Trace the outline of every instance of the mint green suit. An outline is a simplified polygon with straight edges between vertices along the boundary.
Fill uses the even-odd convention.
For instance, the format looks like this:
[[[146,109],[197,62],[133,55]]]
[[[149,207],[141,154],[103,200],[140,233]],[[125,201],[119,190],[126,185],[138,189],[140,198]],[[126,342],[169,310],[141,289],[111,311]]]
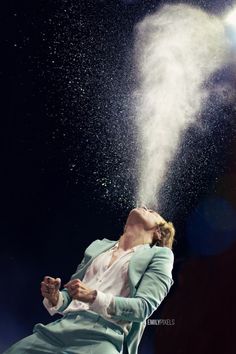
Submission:
[[[117,325],[105,319],[92,311],[79,311],[76,313],[71,313],[58,320],[47,325],[37,324],[34,328],[35,333],[31,336],[25,338],[8,349],[4,354],[34,354],[43,353],[78,354],[116,354],[122,352],[125,347],[129,354],[137,354],[137,350],[146,324],[146,320],[158,307],[169,291],[173,283],[172,274],[173,262],[174,258],[173,253],[169,248],[156,246],[150,247],[148,244],[143,247],[137,249],[130,259],[128,272],[130,291],[130,296],[127,298],[116,296],[114,313],[111,318],[131,321],[132,325],[127,336],[125,336],[122,329]],[[96,240],[85,250],[84,257],[71,279],[78,278],[82,280],[88,267],[96,256],[114,246],[117,241],[112,241],[105,238],[102,240]],[[63,306],[58,310],[61,312],[69,305],[71,299],[66,289],[62,291],[64,299]]]

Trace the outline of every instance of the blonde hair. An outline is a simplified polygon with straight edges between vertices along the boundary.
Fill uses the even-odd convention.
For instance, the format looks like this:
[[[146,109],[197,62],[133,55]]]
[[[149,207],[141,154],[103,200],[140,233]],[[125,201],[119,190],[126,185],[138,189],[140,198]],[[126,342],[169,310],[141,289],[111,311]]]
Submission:
[[[163,222],[157,223],[157,230],[161,235],[161,239],[159,239],[157,234],[155,233],[154,233],[152,242],[151,246],[157,245],[158,246],[165,247],[169,247],[171,250],[174,242],[175,230],[174,226],[172,222],[168,222],[164,220]]]

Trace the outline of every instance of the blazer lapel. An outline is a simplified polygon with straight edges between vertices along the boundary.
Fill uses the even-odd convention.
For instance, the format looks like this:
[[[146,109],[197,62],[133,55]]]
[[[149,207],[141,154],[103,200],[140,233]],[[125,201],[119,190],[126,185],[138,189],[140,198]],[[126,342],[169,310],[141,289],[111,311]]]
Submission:
[[[144,273],[148,265],[151,260],[154,253],[154,249],[147,244],[142,247],[138,248],[132,256],[131,256],[128,269],[128,273],[130,290],[130,297],[134,294],[139,281]],[[82,262],[78,267],[76,272],[72,275],[71,279],[78,278],[82,280],[86,271],[88,267],[97,256],[102,253],[106,251],[115,245],[119,241],[113,241],[105,238],[102,240],[97,240],[92,243],[85,251],[84,258]]]
[[[102,240],[97,240],[93,242],[86,249],[84,254],[84,258],[77,268],[76,272],[72,275],[71,279],[80,278],[78,279],[82,280],[88,267],[97,256],[103,252],[104,252],[114,246],[117,242],[118,241],[115,241],[109,240],[105,238]]]

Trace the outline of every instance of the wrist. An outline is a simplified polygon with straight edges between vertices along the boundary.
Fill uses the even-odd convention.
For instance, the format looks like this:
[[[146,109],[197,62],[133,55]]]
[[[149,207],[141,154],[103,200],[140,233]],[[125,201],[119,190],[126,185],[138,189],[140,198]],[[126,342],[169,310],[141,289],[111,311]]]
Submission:
[[[95,300],[97,296],[97,290],[92,290],[90,294],[90,298],[89,303],[92,304]]]
[[[53,307],[57,305],[59,298],[59,290],[58,292],[53,298],[49,299],[49,300]]]

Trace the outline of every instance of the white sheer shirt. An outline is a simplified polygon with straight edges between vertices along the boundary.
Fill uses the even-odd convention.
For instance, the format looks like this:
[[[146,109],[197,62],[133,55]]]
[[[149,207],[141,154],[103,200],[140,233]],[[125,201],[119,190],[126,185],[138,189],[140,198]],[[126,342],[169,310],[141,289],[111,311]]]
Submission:
[[[128,277],[128,267],[130,259],[133,254],[138,248],[146,246],[147,245],[139,245],[121,253],[119,257],[109,266],[112,256],[113,250],[118,247],[118,241],[113,247],[97,256],[87,269],[82,281],[90,288],[97,291],[97,295],[96,298],[92,304],[87,303],[74,299],[71,302],[63,312],[58,311],[63,304],[63,297],[60,291],[59,298],[57,305],[53,307],[45,297],[43,303],[47,310],[52,316],[56,313],[65,314],[69,312],[76,312],[80,310],[91,310],[99,314],[108,320],[117,324],[122,327],[126,334],[127,333],[132,322],[112,319],[107,310],[111,304],[115,296],[128,297],[130,293]]]

